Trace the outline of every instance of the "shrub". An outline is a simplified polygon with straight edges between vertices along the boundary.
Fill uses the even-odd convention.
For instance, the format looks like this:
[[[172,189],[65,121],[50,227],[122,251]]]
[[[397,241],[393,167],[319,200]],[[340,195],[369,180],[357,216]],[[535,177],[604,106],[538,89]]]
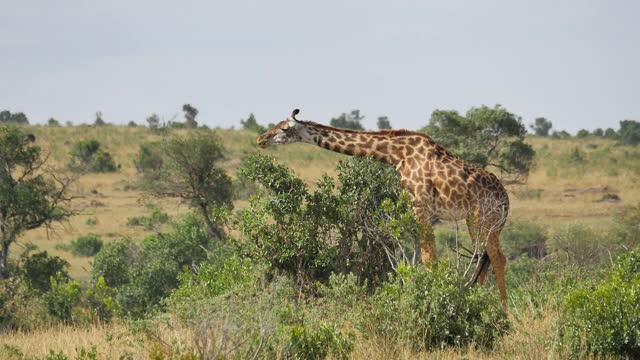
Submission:
[[[614,214],[614,221],[615,225],[614,230],[615,235],[619,242],[625,247],[629,249],[633,249],[640,246],[640,204],[633,206],[627,206],[620,211]]]
[[[547,236],[545,228],[541,224],[522,220],[513,220],[501,231],[501,242],[503,246],[505,254],[509,259],[514,259],[525,253],[528,257],[541,258],[547,254],[546,247]]]
[[[169,327],[179,325],[193,332],[195,352],[206,358],[213,358],[215,354],[223,353],[225,358],[246,358],[250,357],[299,359],[346,358],[353,348],[353,335],[343,333],[336,324],[316,317],[306,309],[317,309],[316,303],[308,307],[304,301],[297,301],[299,293],[294,290],[294,282],[287,276],[275,276],[269,281],[264,281],[263,275],[264,266],[233,256],[219,264],[205,265],[194,273],[185,272],[181,276],[181,287],[172,294],[168,303],[171,313],[179,316],[169,316]],[[152,331],[158,331],[157,326],[151,325]],[[176,358],[184,354],[173,354]]]
[[[109,321],[115,314],[120,312],[121,310],[116,298],[117,293],[116,289],[109,287],[103,278],[99,277],[93,286],[87,290],[87,295],[88,305],[91,310],[93,315],[104,321]]]
[[[572,264],[560,263],[553,258],[539,259],[524,257],[520,257],[509,262],[509,268],[506,277],[507,286],[514,308],[527,308],[535,310],[538,316],[544,316],[543,311],[548,310],[549,306],[555,309],[560,309],[567,294],[577,286],[582,286],[591,278],[596,276],[596,271]]]
[[[122,240],[117,240],[104,245],[94,258],[92,269],[92,280],[95,284],[101,277],[105,281],[106,285],[112,287],[119,287],[129,282],[129,270],[132,264],[135,260],[137,249],[130,241]]]
[[[50,290],[51,286],[50,279],[55,276],[61,279],[64,278],[68,279],[68,275],[66,269],[69,265],[69,263],[63,259],[57,256],[49,256],[47,252],[43,251],[26,257],[23,262],[22,267],[22,272],[26,285],[30,288],[44,293]]]
[[[164,162],[163,160],[161,142],[145,142],[140,144],[140,148],[138,153],[133,161],[136,169],[138,173],[143,175],[147,179],[157,180],[159,173],[162,168]]]
[[[180,286],[171,294],[170,301],[174,303],[179,302],[190,301],[201,298],[209,298],[221,295],[234,289],[252,285],[256,280],[261,267],[254,265],[247,259],[242,259],[236,256],[232,256],[221,263],[213,264],[204,264],[192,271],[184,271],[179,277]]]
[[[566,307],[561,319],[560,333],[563,341],[574,356],[583,356],[587,354],[614,355],[636,358],[640,357],[640,299],[640,251],[634,251],[620,257],[604,279],[593,287],[584,287],[573,291],[566,299]]]
[[[76,320],[74,309],[79,303],[81,298],[80,284],[75,281],[69,281],[69,278],[59,273],[55,276],[51,277],[50,281],[51,283],[50,290],[44,294],[44,299],[50,314],[63,321],[69,321]]]
[[[140,247],[135,246],[131,243],[126,241],[119,241],[107,244],[96,256],[93,267],[92,276],[95,285],[102,276],[107,287],[117,288],[116,300],[126,311],[127,315],[138,318],[157,306],[163,298],[167,297],[179,284],[178,277],[184,267],[192,267],[207,259],[212,242],[201,219],[195,216],[188,216],[180,222],[176,224],[171,232],[151,235],[144,239]]]
[[[362,318],[364,332],[370,336],[385,338],[390,341],[405,343],[418,351],[425,350],[442,349],[450,346],[461,347],[472,343],[481,347],[490,348],[509,328],[507,317],[497,298],[480,287],[465,287],[463,279],[445,263],[441,261],[438,265],[433,264],[425,268],[403,266],[399,268],[396,276],[377,290],[374,296],[370,297],[371,314]]]
[[[579,138],[585,138],[589,136],[590,134],[590,132],[589,131],[585,129],[581,129],[576,133],[576,137]]]
[[[76,239],[69,244],[69,249],[74,256],[79,257],[89,257],[94,256],[102,249],[103,243],[100,236],[95,234],[89,234],[87,235],[81,236]]]
[[[154,207],[150,216],[143,216],[128,218],[127,222],[127,226],[141,226],[149,230],[151,230],[162,224],[166,224],[170,219],[169,215],[156,207]]]
[[[343,273],[352,272],[373,285],[384,280],[395,264],[403,259],[410,260],[418,228],[406,197],[400,196],[398,177],[392,168],[366,158],[352,158],[339,164],[337,169],[340,186],[335,186],[335,180],[325,175],[318,183],[317,190],[310,192],[302,180],[295,176],[287,167],[275,163],[272,158],[262,155],[247,157],[238,174],[242,178],[260,183],[267,190],[251,199],[249,208],[240,214],[239,229],[249,239],[241,246],[244,253],[259,262],[264,262],[274,269],[284,271],[297,277],[315,280],[326,280],[332,272]]]
[[[295,325],[288,328],[290,336],[289,343],[284,353],[284,358],[305,359],[326,359],[330,354],[332,359],[348,359],[349,354],[353,349],[353,340],[348,336],[343,335],[334,325],[320,324],[320,326],[315,327]]]
[[[614,241],[609,241],[600,234],[595,232],[589,228],[579,224],[573,224],[553,235],[550,240],[550,246],[558,259],[567,263],[587,267],[596,267],[601,264],[603,260],[609,259],[610,255],[617,250]]]
[[[70,151],[70,159],[68,167],[73,170],[79,170],[93,172],[112,172],[117,170],[117,166],[112,158],[110,153],[106,152],[100,148],[101,146],[97,140],[83,140],[73,145]]]

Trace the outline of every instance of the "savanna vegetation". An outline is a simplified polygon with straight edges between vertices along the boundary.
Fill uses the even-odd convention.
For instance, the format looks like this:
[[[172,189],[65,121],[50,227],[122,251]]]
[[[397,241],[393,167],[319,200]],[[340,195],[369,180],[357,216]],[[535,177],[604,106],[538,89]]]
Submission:
[[[253,113],[241,123],[243,130],[207,129],[198,125],[196,107],[184,104],[184,123],[151,115],[144,126],[112,126],[98,112],[94,125],[62,126],[54,119],[45,126],[31,125],[23,113],[0,112],[0,235],[3,263],[0,282],[0,359],[56,359],[369,358],[635,358],[640,356],[640,187],[636,180],[640,174],[640,127],[632,120],[621,121],[620,128],[582,132],[579,137],[556,131],[549,119],[536,118],[530,126],[534,134],[527,134],[524,121],[501,106],[473,108],[463,115],[453,111],[435,111],[422,129],[460,156],[498,173],[508,185],[513,210],[501,240],[509,261],[507,273],[509,312],[503,310],[491,275],[483,287],[466,286],[474,260],[464,256],[472,245],[463,223],[435,223],[440,262],[421,266],[414,250],[420,229],[394,170],[369,159],[351,158],[301,143],[258,151],[254,144],[257,132],[264,130]],[[331,124],[361,129],[364,116],[356,109],[331,120]],[[388,117],[378,117],[378,128],[391,128]]]

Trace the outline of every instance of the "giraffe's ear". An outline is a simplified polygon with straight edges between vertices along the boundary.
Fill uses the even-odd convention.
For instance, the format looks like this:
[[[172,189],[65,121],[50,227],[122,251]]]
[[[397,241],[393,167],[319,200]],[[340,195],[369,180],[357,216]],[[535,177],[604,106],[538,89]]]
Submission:
[[[300,112],[300,110],[298,109],[294,109],[291,114],[291,118],[295,121],[299,121],[296,117]]]

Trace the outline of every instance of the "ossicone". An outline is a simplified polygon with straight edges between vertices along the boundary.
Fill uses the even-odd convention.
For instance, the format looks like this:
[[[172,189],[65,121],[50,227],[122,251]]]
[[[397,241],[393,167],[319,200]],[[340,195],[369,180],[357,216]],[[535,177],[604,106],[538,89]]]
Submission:
[[[296,114],[297,116],[300,112],[300,109],[297,109],[297,108],[293,110],[291,114],[291,118],[295,121],[300,121],[296,118]]]
[[[28,142],[34,142],[36,141],[36,137],[32,134],[27,134],[23,136],[23,141]]]

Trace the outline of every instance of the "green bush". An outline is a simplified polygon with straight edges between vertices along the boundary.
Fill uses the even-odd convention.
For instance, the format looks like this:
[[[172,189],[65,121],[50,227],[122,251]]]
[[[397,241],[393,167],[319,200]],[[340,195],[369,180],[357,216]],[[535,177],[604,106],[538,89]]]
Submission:
[[[507,289],[509,289],[509,298],[515,308],[526,308],[536,311],[536,316],[544,316],[543,312],[549,308],[560,309],[567,294],[577,286],[584,285],[590,279],[597,275],[597,271],[583,267],[558,261],[552,257],[540,259],[525,257],[520,257],[509,262],[509,266],[506,276]]]
[[[72,146],[69,154],[70,156],[68,167],[73,170],[79,170],[93,172],[112,172],[117,170],[117,167],[110,153],[107,152],[100,148],[101,146],[97,140],[82,140]]]
[[[80,284],[75,281],[69,281],[69,278],[59,273],[50,278],[51,286],[49,291],[44,294],[44,299],[50,314],[61,320],[67,322],[77,320],[77,314],[75,310],[76,306],[79,305],[81,298],[81,293]]]
[[[615,236],[622,246],[626,247],[628,249],[634,249],[640,247],[640,204],[633,206],[627,206],[620,211],[614,214],[614,232]]]
[[[87,290],[87,295],[88,305],[93,315],[104,321],[109,321],[113,316],[122,311],[116,297],[117,293],[116,289],[109,287],[103,278],[99,277],[93,286]]]
[[[202,220],[196,216],[187,216],[181,221],[175,224],[171,232],[153,234],[144,239],[139,247],[127,241],[118,241],[107,243],[96,256],[93,264],[92,277],[94,285],[103,277],[106,287],[117,289],[116,303],[124,309],[127,315],[137,318],[159,305],[162,299],[168,296],[179,284],[179,275],[184,267],[193,267],[207,259],[213,244],[217,244],[208,235]],[[216,248],[215,252],[225,252],[220,248]]]
[[[489,349],[509,328],[507,317],[497,298],[481,287],[466,287],[462,278],[445,261],[425,268],[403,266],[398,269],[397,275],[377,290],[370,300],[371,314],[362,318],[363,331],[369,336],[382,338],[392,342],[406,343],[417,351],[443,349],[451,346],[460,347],[472,344]]]
[[[398,174],[390,167],[366,158],[352,158],[339,164],[337,169],[339,186],[333,178],[325,176],[319,181],[314,192],[309,191],[303,181],[282,165],[276,164],[272,158],[262,155],[252,155],[246,159],[238,174],[244,180],[257,182],[267,190],[251,199],[249,207],[240,214],[239,229],[249,239],[240,247],[244,253],[259,262],[265,262],[274,269],[284,271],[297,277],[315,280],[326,280],[332,272],[341,273],[352,273],[374,285],[383,281],[396,262],[411,259],[418,228],[406,196],[400,196]]]
[[[72,254],[77,257],[89,257],[94,256],[102,249],[103,243],[100,236],[95,234],[89,234],[79,237],[70,243],[68,247]]]
[[[566,263],[586,267],[597,267],[604,261],[609,259],[611,255],[621,250],[615,245],[615,239],[609,239],[587,227],[580,224],[572,224],[553,235],[549,241],[551,249],[557,259]]]
[[[108,287],[119,287],[129,282],[129,270],[133,263],[136,259],[137,247],[129,241],[125,240],[116,240],[105,244],[96,255],[93,262],[92,271],[92,280],[95,284],[101,277],[105,282]]]
[[[152,212],[150,216],[143,216],[128,218],[127,222],[127,226],[141,226],[149,230],[153,229],[160,225],[165,224],[169,222],[170,218],[168,214],[160,209],[156,207],[152,207]]]
[[[574,356],[581,357],[590,354],[624,356],[628,358],[640,358],[640,251],[634,251],[621,256],[603,280],[594,286],[580,288],[573,291],[566,299],[566,307],[560,322],[560,330],[561,338]]]
[[[245,358],[250,357],[300,359],[347,358],[353,347],[354,336],[341,330],[337,324],[317,315],[316,311],[320,305],[314,302],[301,301],[290,276],[276,276],[267,281],[263,275],[265,267],[233,255],[221,263],[202,266],[195,273],[185,272],[180,277],[180,288],[173,293],[167,303],[170,314],[170,327],[175,320],[192,331],[196,350],[186,353],[198,353],[206,359],[223,350],[228,358]],[[336,309],[322,307],[320,313],[332,312]],[[151,325],[149,331],[157,331],[157,323]],[[184,353],[172,354],[177,358]],[[218,337],[221,332],[225,334],[224,338]]]
[[[138,173],[143,175],[147,179],[157,180],[157,177],[162,168],[164,161],[162,151],[162,143],[158,142],[145,142],[140,144],[140,148],[138,153],[133,161],[136,169]]]
[[[171,294],[169,302],[179,302],[190,301],[201,298],[209,298],[221,295],[234,289],[250,286],[257,280],[258,272],[262,269],[253,264],[247,259],[242,259],[237,256],[233,256],[220,263],[216,263],[212,264],[206,263],[195,269],[195,271],[185,270],[179,277],[180,286]]]
[[[528,257],[539,258],[543,257],[547,254],[546,247],[547,235],[545,227],[539,223],[516,219],[508,223],[501,233],[501,241],[506,256],[510,259],[514,259],[525,253]]]
[[[28,287],[43,293],[49,291],[51,287],[51,283],[50,279],[55,276],[68,279],[68,274],[65,269],[69,266],[69,263],[63,259],[57,256],[49,256],[47,252],[43,251],[27,256],[23,261],[21,269],[24,280]]]
[[[284,353],[284,358],[301,359],[324,359],[330,356],[332,359],[348,359],[348,355],[354,349],[353,340],[348,336],[343,335],[334,325],[322,324],[314,327],[295,325],[288,327],[290,338],[289,343]]]

